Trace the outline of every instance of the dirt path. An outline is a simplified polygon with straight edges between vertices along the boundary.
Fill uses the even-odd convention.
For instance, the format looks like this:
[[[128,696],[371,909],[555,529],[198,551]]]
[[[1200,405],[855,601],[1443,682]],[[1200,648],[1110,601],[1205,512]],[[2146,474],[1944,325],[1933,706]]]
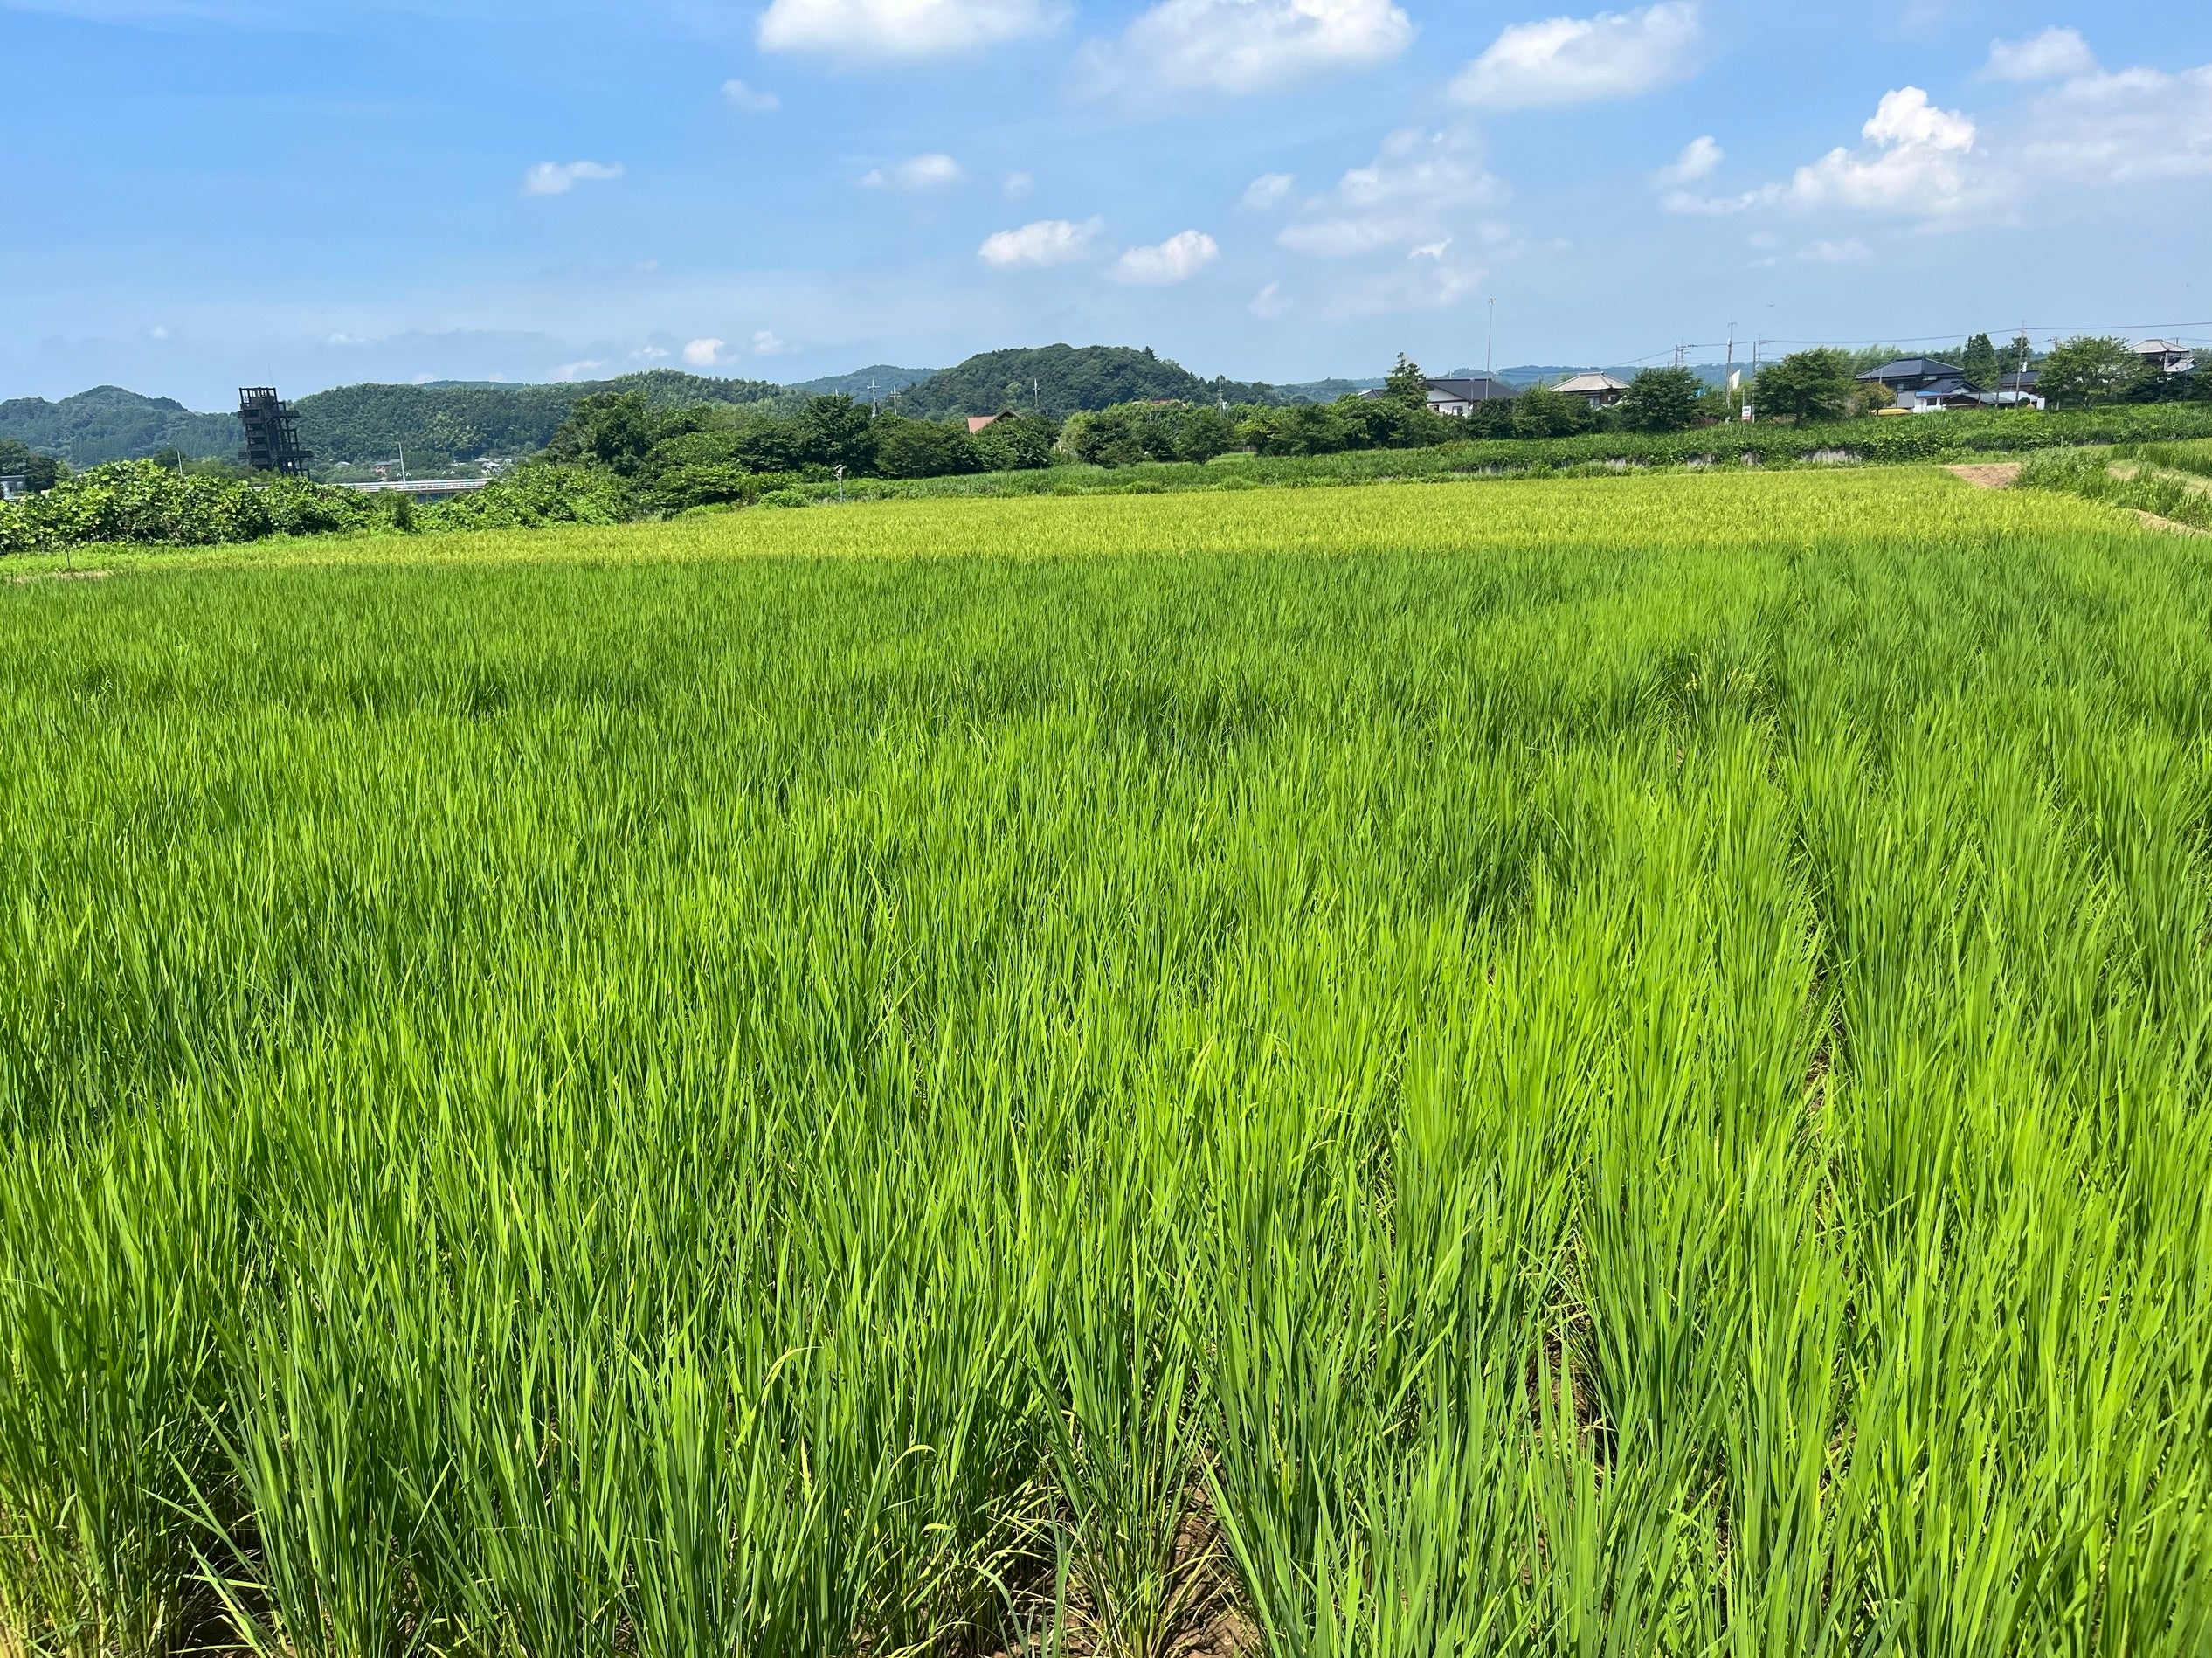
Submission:
[[[1951,465],[1945,469],[1974,487],[1987,489],[2004,489],[2013,487],[2021,471],[2022,463],[2015,462]]]
[[[45,580],[102,580],[109,578],[113,572],[104,570],[66,570],[41,572],[12,577],[9,578],[10,584],[20,585]]]
[[[2128,509],[2147,527],[2166,532],[2201,537],[2212,535],[2211,531],[2139,509]]]

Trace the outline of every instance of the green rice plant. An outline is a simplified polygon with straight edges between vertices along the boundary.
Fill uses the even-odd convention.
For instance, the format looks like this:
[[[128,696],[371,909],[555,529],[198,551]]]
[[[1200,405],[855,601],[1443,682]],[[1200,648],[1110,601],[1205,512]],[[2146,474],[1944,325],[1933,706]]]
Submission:
[[[253,1650],[350,1658],[1129,1652],[2188,1655],[2212,1641],[2212,1142],[2206,1139],[2212,572],[2197,547],[2062,490],[1972,491],[1937,471],[1803,470],[957,501],[117,556],[111,578],[0,586],[0,1648],[79,1658]]]

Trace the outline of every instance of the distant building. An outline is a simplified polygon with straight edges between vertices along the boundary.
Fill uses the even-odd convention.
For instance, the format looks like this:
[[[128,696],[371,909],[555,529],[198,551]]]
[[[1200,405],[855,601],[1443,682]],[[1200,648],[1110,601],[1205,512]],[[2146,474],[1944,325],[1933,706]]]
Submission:
[[[1856,376],[1861,383],[1879,383],[1896,394],[1902,406],[1908,393],[1917,393],[1946,382],[1964,382],[1964,370],[1958,365],[1924,356],[1898,359]]]
[[[2030,370],[2004,373],[2000,377],[1994,397],[1997,405],[2008,407],[2027,406],[2040,411],[2045,408],[2046,401],[2038,390],[2040,374],[2039,370]]]
[[[2181,342],[2161,339],[2147,339],[2135,343],[2132,349],[2138,356],[2143,359],[2149,372],[2157,375],[2172,375],[2195,372],[2195,362],[2193,349]]]
[[[30,487],[28,478],[22,475],[0,475],[0,501],[13,501],[27,499],[32,492]]]
[[[1939,380],[1898,394],[1897,408],[1911,413],[1929,413],[1994,406],[1998,395],[1982,390],[1960,377]]]
[[[966,418],[966,427],[970,434],[978,433],[1001,418],[1001,415],[995,414],[987,416],[971,416]]]
[[[1609,408],[1620,403],[1629,390],[1628,383],[1601,371],[1586,371],[1572,376],[1552,389],[1563,395],[1584,399],[1593,411]]]
[[[1517,395],[1514,387],[1490,375],[1427,379],[1427,405],[1432,412],[1452,417],[1466,417],[1476,404],[1510,399]],[[1361,392],[1362,399],[1373,400],[1390,396],[1386,389],[1379,388]]]

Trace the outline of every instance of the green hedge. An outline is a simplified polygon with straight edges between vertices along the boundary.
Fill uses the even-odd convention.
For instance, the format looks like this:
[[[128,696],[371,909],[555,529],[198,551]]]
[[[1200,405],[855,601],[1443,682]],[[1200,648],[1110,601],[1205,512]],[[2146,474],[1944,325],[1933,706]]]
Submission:
[[[210,476],[181,477],[149,460],[107,463],[60,480],[52,490],[21,502],[0,504],[0,554],[52,551],[93,542],[186,546],[252,541],[275,535],[304,535],[366,528],[389,520],[391,512],[362,494],[287,478],[260,485]]]

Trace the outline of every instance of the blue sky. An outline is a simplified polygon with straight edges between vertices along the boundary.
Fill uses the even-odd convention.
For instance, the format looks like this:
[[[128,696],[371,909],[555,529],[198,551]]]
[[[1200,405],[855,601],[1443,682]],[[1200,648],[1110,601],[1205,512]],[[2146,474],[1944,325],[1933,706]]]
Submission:
[[[293,393],[364,379],[584,377],[660,363],[788,381],[880,361],[933,367],[998,345],[1148,343],[1200,372],[1282,381],[1380,372],[1400,349],[1434,369],[1482,363],[1494,299],[1497,363],[1627,363],[1725,337],[1842,341],[2151,326],[2212,337],[2212,6],[2123,0],[2034,6],[1937,0],[1784,6],[1688,0],[1624,10],[1412,0],[543,0],[371,5],[338,0],[0,0],[0,134],[14,196],[0,223],[0,395],[61,395],[101,381],[225,407],[238,383],[272,382]]]

